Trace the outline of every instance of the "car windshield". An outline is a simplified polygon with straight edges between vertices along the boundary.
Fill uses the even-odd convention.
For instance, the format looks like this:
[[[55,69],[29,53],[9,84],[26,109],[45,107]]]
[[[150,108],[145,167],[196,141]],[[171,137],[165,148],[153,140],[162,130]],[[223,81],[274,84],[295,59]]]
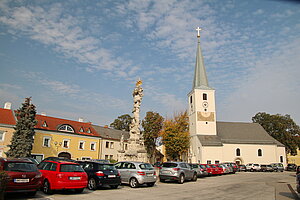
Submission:
[[[206,168],[211,168],[211,166],[210,165],[206,165]]]
[[[163,162],[162,167],[169,168],[177,167],[177,163],[164,163]]]
[[[141,164],[138,166],[142,169],[149,170],[153,170],[154,169],[152,165],[148,163],[143,163],[145,164]]]
[[[102,165],[97,165],[97,170],[105,170],[103,171],[108,170],[116,170],[115,166],[112,164],[100,164]]]
[[[60,167],[60,172],[84,172],[83,168],[79,165],[73,164],[62,164]]]
[[[20,162],[7,162],[9,163],[5,163],[4,168],[5,171],[24,172],[34,172],[38,171],[37,167],[34,163]]]

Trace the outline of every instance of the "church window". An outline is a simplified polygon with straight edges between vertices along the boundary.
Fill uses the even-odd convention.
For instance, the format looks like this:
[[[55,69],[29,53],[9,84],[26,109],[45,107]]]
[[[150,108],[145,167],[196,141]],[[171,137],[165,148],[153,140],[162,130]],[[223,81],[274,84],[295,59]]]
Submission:
[[[110,148],[113,149],[114,147],[114,142],[111,142],[110,144]]]
[[[125,150],[128,150],[128,146],[129,145],[125,144]]]
[[[262,156],[262,150],[260,149],[258,149],[258,156]]]
[[[203,93],[203,100],[207,100],[207,94],[205,93]]]
[[[106,148],[109,148],[109,142],[106,142]]]
[[[58,129],[58,131],[70,132],[74,133],[74,129],[69,125],[64,124],[66,125],[61,125]]]
[[[283,163],[283,156],[280,156],[280,162]]]
[[[238,147],[236,150],[236,156],[240,156],[240,149]]]
[[[190,96],[190,102],[192,105],[192,96]]]
[[[207,164],[211,164],[211,160],[207,160]]]

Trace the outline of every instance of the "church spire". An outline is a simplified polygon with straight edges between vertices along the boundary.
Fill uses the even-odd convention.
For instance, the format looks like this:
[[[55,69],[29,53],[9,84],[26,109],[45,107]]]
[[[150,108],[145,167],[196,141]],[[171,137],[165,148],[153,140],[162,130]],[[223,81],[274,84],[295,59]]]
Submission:
[[[193,89],[197,88],[206,89],[211,89],[208,84],[208,82],[205,68],[204,64],[204,60],[203,58],[201,49],[200,44],[200,32],[202,29],[198,27],[196,30],[198,31],[197,37],[198,39],[198,44],[197,48],[196,61],[194,74]]]

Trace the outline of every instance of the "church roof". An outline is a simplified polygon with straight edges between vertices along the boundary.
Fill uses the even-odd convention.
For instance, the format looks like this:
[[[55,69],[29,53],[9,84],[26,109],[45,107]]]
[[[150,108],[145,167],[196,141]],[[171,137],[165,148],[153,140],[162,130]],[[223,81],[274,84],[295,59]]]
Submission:
[[[206,74],[206,70],[204,64],[204,60],[203,58],[201,49],[200,44],[200,37],[198,37],[198,41],[196,57],[195,69],[194,73],[193,88],[191,89],[196,89],[194,88],[201,89],[210,90],[213,89],[209,87],[208,82],[207,76]]]
[[[268,134],[259,123],[252,123],[230,122],[217,122],[217,136],[209,136],[203,135],[198,137],[201,142],[202,146],[220,146],[220,142],[222,144],[226,143],[233,144],[252,144],[275,145],[284,147],[284,145],[279,142]]]
[[[123,133],[124,137],[124,140],[128,140],[129,138],[129,132],[125,131],[118,130],[104,127],[96,125],[92,125],[95,130],[101,135],[99,136],[106,139],[119,140],[120,140]]]

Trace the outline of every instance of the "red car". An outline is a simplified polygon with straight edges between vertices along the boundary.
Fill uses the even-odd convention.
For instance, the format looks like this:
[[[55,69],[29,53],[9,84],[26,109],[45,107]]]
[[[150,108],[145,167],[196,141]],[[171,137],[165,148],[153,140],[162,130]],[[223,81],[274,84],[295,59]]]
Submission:
[[[218,164],[210,164],[210,165],[212,169],[212,174],[215,175],[219,175],[224,174],[221,172],[223,172],[222,168],[220,168]]]
[[[72,162],[58,159],[60,160],[45,160],[41,162],[38,166],[43,175],[42,185],[42,189],[44,193],[48,194],[52,194],[54,190],[74,190],[78,193],[81,193],[87,185],[88,181],[88,177],[86,173],[81,166],[77,163]]]
[[[211,164],[201,164],[199,165],[204,165],[206,168],[208,175],[209,176],[213,174],[213,168],[209,165]]]
[[[24,192],[25,192],[32,196],[36,194],[37,190],[39,190],[41,186],[41,181],[42,175],[35,164],[29,160],[13,158],[0,158],[0,172],[4,171],[8,174],[9,178],[9,180],[6,188],[5,193]]]

